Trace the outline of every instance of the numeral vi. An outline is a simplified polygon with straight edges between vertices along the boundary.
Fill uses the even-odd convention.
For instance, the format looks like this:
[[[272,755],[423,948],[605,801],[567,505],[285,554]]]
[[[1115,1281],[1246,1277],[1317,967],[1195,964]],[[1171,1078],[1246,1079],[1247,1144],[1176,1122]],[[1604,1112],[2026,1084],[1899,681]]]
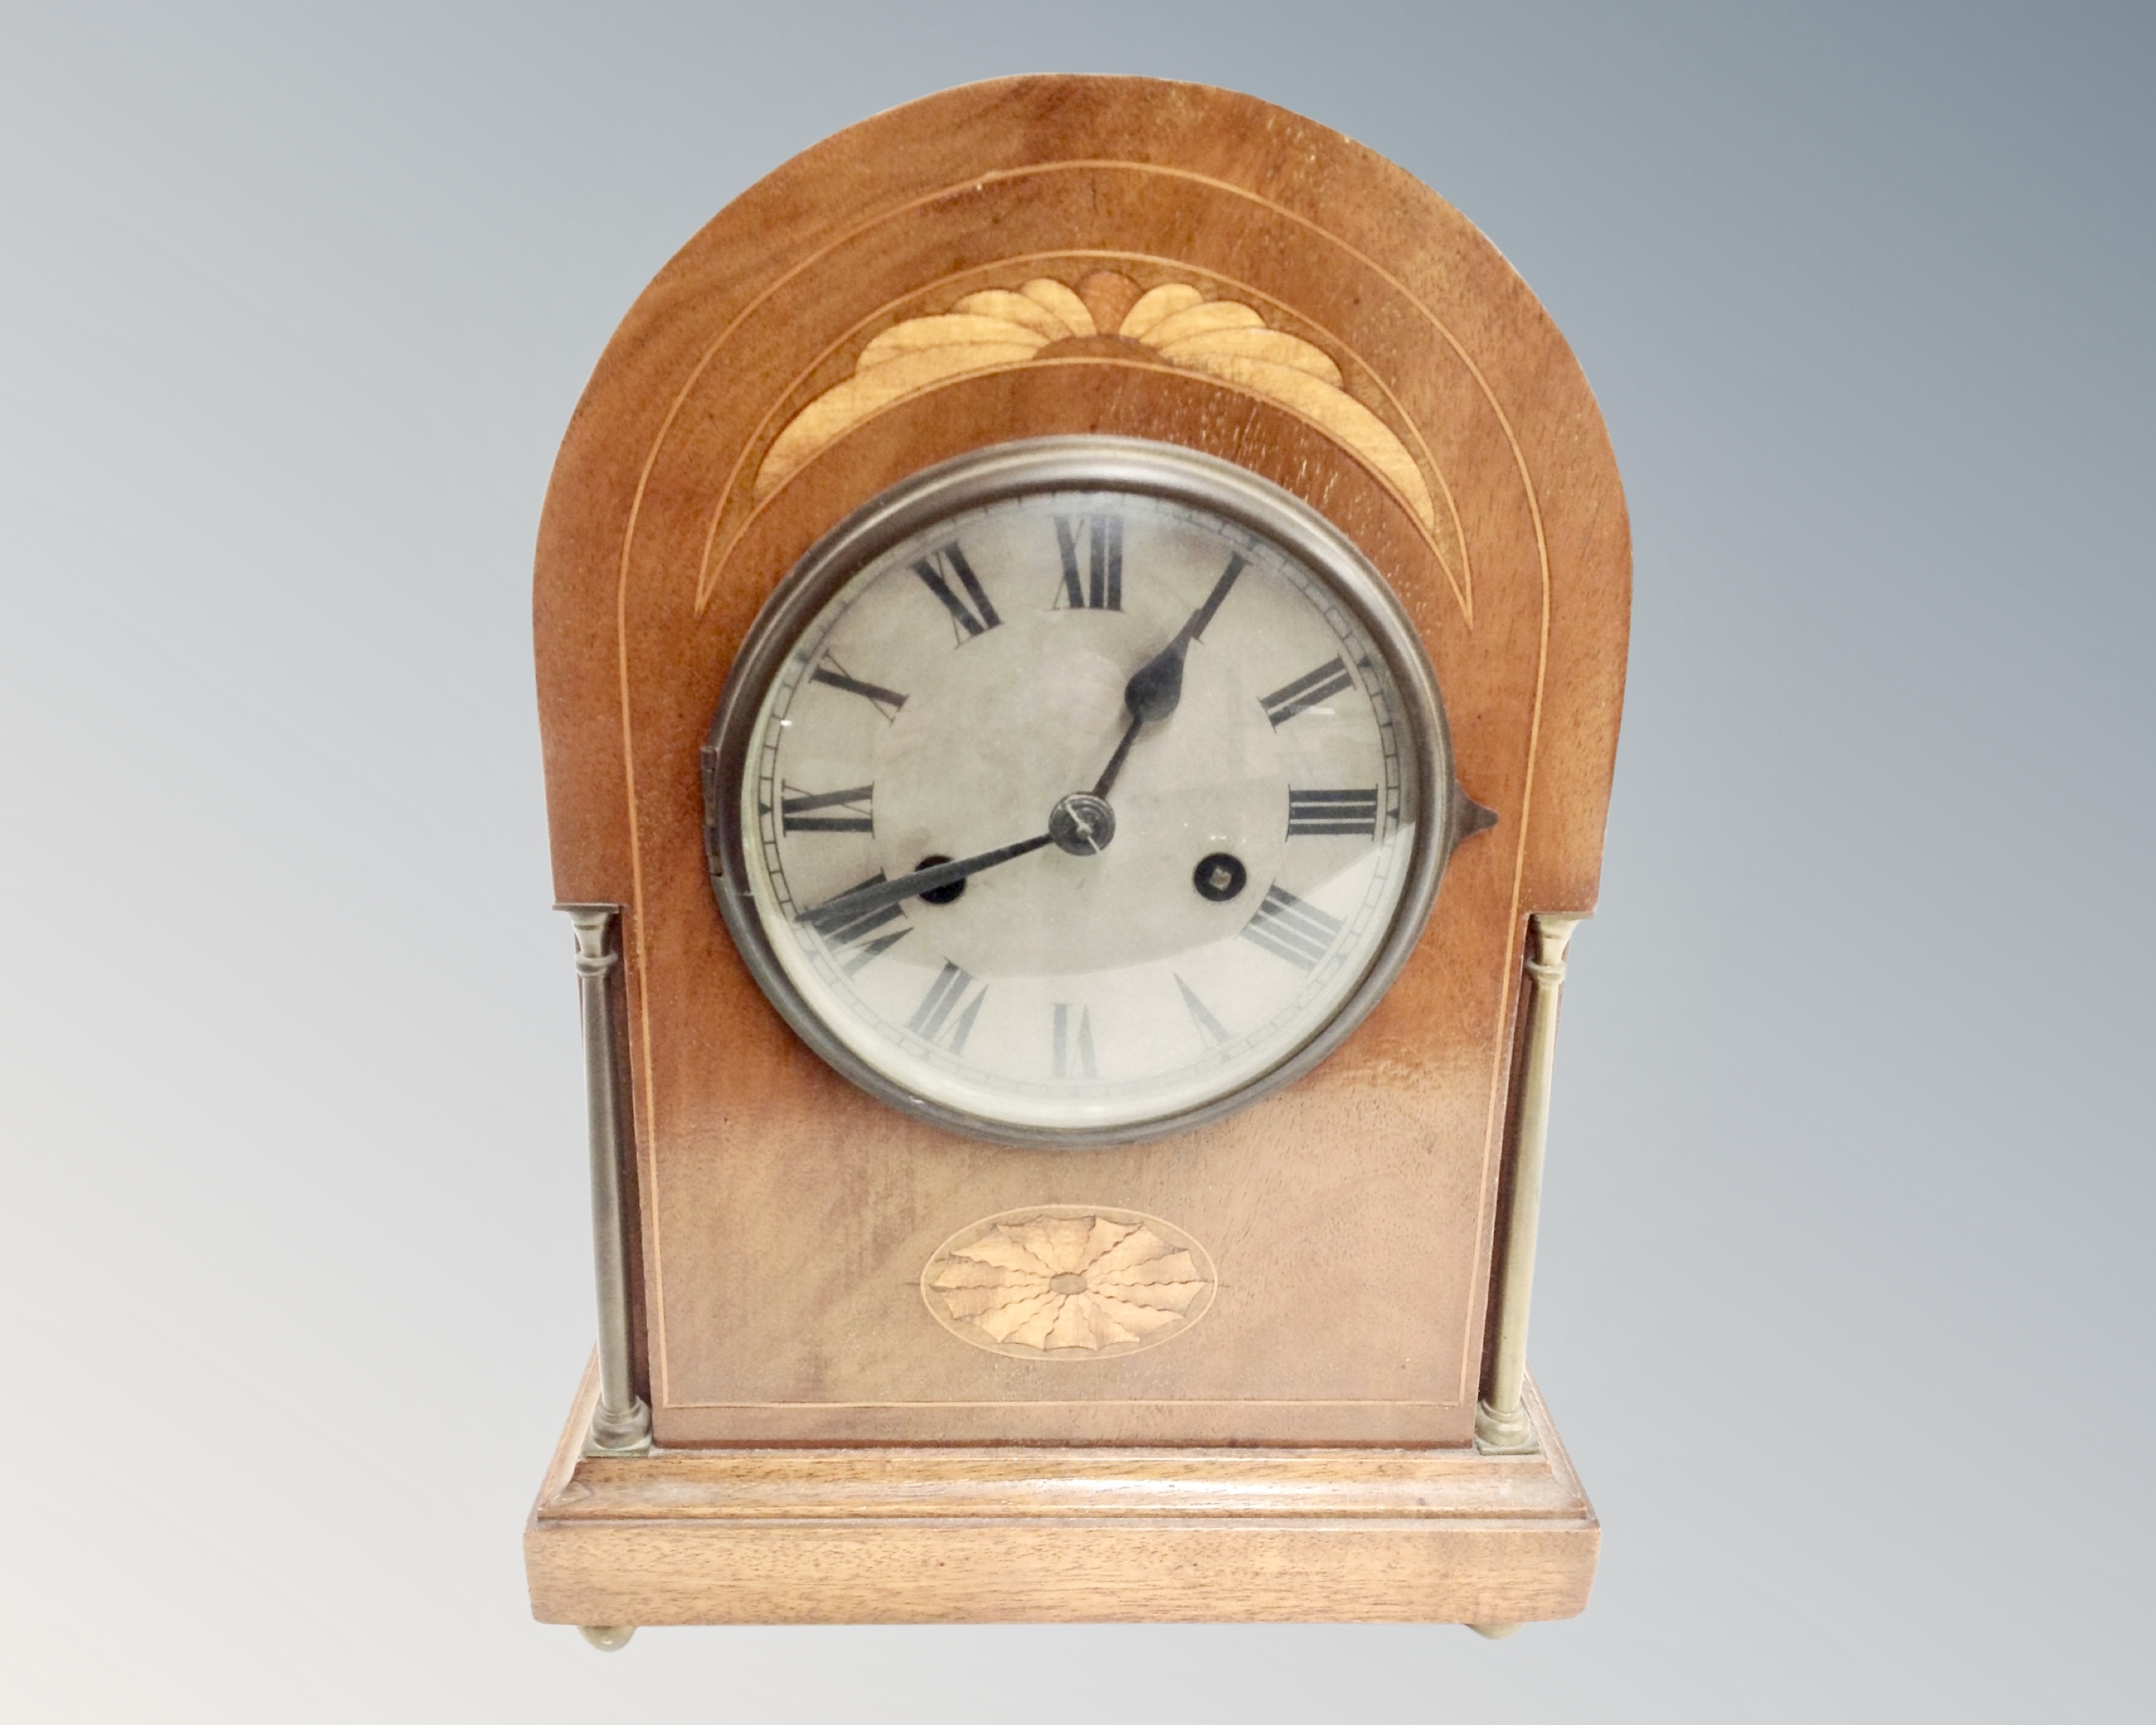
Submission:
[[[1075,1009],[1068,1004],[1057,1004],[1053,1006],[1051,1067],[1053,1078],[1060,1080],[1076,1076],[1091,1081],[1098,1077],[1089,1009],[1080,1007]]]

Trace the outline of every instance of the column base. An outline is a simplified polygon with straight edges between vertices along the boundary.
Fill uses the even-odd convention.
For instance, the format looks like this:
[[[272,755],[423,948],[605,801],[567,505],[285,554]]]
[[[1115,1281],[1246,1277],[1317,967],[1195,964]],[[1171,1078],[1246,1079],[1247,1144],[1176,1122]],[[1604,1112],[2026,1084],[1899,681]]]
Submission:
[[[1535,1427],[1523,1397],[1522,1405],[1510,1416],[1502,1415],[1486,1401],[1478,1403],[1475,1430],[1475,1445],[1479,1452],[1487,1455],[1517,1455],[1532,1453],[1540,1447]]]
[[[649,1454],[653,1446],[649,1409],[639,1396],[626,1412],[613,1415],[596,1404],[583,1447],[587,1456],[643,1456]]]

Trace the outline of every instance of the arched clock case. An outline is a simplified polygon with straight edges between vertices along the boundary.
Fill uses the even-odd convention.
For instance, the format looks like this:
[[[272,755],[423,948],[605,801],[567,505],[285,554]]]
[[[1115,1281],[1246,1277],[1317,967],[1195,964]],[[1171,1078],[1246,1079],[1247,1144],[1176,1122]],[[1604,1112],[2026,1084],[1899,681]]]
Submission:
[[[958,89],[865,121],[798,157],[729,205],[652,282],[603,354],[562,446],[542,525],[534,608],[557,892],[574,920],[586,1036],[601,1344],[526,1532],[534,1610],[615,1645],[638,1624],[788,1620],[1327,1618],[1454,1620],[1492,1630],[1584,1606],[1599,1530],[1523,1365],[1557,1001],[1572,927],[1593,907],[1623,678],[1630,556],[1620,487],[1594,401],[1563,338],[1494,247],[1430,191],[1340,135],[1243,95],[1142,79],[1033,77]]]

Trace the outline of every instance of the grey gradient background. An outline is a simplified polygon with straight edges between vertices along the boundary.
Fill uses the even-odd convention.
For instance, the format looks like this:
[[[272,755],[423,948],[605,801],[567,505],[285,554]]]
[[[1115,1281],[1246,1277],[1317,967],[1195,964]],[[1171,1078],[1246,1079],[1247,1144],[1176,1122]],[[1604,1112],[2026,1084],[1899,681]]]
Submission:
[[[0,18],[0,1714],[24,1721],[1025,1720],[1983,1721],[2148,1717],[2151,693],[2153,12],[2147,6],[1035,5],[26,7]],[[591,1334],[570,937],[550,903],[528,635],[529,556],[544,480],[571,406],[617,318],[676,245],[754,177],[862,114],[955,82],[1033,69],[1139,70],[1240,86],[1343,129],[1415,172],[1486,228],[1550,306],[1597,388],[1630,487],[1639,571],[1631,681],[1600,915],[1579,936],[1564,1028],[1532,1358],[1607,1528],[1586,1616],[1489,1645],[1455,1627],[649,1630],[612,1658],[526,1620],[517,1532]]]

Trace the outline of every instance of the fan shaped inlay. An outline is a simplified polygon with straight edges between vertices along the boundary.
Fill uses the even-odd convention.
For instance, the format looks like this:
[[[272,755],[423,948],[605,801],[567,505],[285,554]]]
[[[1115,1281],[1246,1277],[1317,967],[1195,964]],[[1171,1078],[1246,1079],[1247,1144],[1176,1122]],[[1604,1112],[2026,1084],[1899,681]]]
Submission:
[[[1255,309],[1231,299],[1207,299],[1195,285],[1170,282],[1142,291],[1127,277],[1105,271],[1072,286],[1044,276],[1015,288],[981,290],[962,295],[944,312],[906,319],[875,335],[857,357],[854,373],[811,401],[787,424],[766,452],[752,487],[760,501],[836,438],[901,398],[958,377],[1016,366],[1061,353],[1129,353],[1132,357],[1209,375],[1271,400],[1312,421],[1371,467],[1408,506],[1427,533],[1438,520],[1430,485],[1404,443],[1384,421],[1348,391],[1341,367],[1321,347],[1269,325]]]

